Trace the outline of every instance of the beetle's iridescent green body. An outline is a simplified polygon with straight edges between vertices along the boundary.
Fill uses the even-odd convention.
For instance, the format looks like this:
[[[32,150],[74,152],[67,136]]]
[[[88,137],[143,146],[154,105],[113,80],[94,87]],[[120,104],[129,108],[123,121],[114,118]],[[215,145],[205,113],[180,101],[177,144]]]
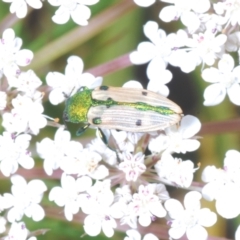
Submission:
[[[66,101],[66,107],[64,111],[64,120],[75,123],[86,123],[88,127],[90,125],[102,128],[123,130],[133,132],[147,132],[161,130],[180,121],[182,112],[180,107],[168,99],[156,93],[142,89],[121,88],[102,86],[95,89],[88,89],[87,87],[83,87],[75,94]]]

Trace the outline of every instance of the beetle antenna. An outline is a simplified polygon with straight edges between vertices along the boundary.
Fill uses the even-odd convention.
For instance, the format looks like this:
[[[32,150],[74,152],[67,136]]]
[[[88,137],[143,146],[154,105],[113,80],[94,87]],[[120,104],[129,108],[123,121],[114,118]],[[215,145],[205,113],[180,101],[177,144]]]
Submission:
[[[62,93],[66,99],[70,98],[75,88],[76,87],[73,87],[69,95],[68,96],[66,92],[62,92]]]

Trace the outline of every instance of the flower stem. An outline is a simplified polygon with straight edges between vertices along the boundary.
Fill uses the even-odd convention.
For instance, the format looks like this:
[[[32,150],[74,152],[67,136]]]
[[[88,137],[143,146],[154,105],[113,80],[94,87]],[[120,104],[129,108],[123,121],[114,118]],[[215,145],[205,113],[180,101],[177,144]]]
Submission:
[[[133,65],[130,61],[129,57],[129,53],[123,55],[108,62],[104,63],[103,64],[93,68],[86,70],[86,72],[90,72],[91,73],[95,76],[105,76],[112,73],[120,70]]]
[[[237,119],[233,119],[221,121],[216,121],[205,123],[202,125],[202,129],[200,130],[199,135],[216,134],[231,132],[239,132],[240,130],[240,118],[235,118]]]

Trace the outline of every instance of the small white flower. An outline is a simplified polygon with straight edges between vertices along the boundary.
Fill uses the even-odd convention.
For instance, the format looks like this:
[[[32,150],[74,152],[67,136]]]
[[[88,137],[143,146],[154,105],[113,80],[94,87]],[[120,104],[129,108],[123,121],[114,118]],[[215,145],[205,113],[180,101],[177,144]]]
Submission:
[[[164,205],[168,212],[170,216],[173,220],[170,222],[171,228],[169,232],[170,237],[177,239],[181,238],[186,232],[188,240],[200,240],[207,239],[208,234],[204,227],[209,227],[215,224],[217,220],[217,215],[213,212],[212,212],[207,208],[201,208],[200,204],[201,194],[195,191],[193,191],[186,194],[184,200],[185,210],[182,205],[178,200],[172,199],[167,200]]]
[[[19,18],[24,18],[27,14],[27,4],[33,8],[36,9],[40,9],[42,6],[42,4],[41,0],[2,0],[5,2],[11,2],[10,11],[12,13],[16,13],[16,16]]]
[[[129,185],[123,185],[123,186],[116,189],[115,192],[115,201],[121,202],[128,203],[132,200],[132,196],[131,192],[130,187]]]
[[[27,72],[21,72],[19,76],[16,78],[8,78],[9,86],[17,88],[18,91],[26,93],[27,95],[31,97],[34,96],[34,93],[38,87],[42,85],[42,82],[32,70],[28,70]]]
[[[61,181],[61,183],[62,187],[53,187],[49,194],[49,199],[50,201],[54,201],[58,206],[63,207],[64,205],[64,213],[67,220],[70,221],[73,219],[73,214],[75,214],[79,211],[78,194],[83,190],[82,183],[84,187],[90,187],[92,184],[91,179],[86,177],[81,179],[76,179],[76,180],[71,176],[67,176],[66,174],[62,174]]]
[[[160,134],[156,139],[152,138],[150,141],[149,146],[149,150],[154,153],[164,152],[162,151],[169,152],[184,153],[194,151],[199,148],[200,144],[199,140],[194,139],[194,135],[200,130],[201,126],[201,124],[199,120],[195,117],[190,115],[185,115],[182,119],[180,123],[180,127],[176,126],[175,125],[165,129],[165,136],[164,134]]]
[[[239,204],[240,198],[240,154],[237,150],[230,150],[226,153],[226,157],[224,160],[224,169],[218,169],[214,166],[209,166],[205,168],[202,174],[202,180],[207,183],[202,190],[203,197],[209,201],[216,200],[216,208],[218,213],[225,218],[229,219],[236,217],[240,214],[240,208]]]
[[[167,83],[171,80],[172,76],[171,72],[168,70],[166,68],[168,61],[172,64],[177,49],[183,46],[184,41],[187,37],[187,34],[182,31],[178,31],[177,34],[172,34],[166,35],[166,32],[161,29],[158,29],[158,24],[152,21],[148,21],[144,26],[144,33],[148,39],[149,38],[151,42],[142,42],[138,45],[138,49],[130,54],[130,59],[132,63],[137,64],[141,64],[149,62],[147,69],[147,75],[149,79],[155,83],[159,86],[154,91],[163,93],[165,96],[168,94],[168,90],[165,89],[160,91],[160,87]],[[153,90],[151,83],[148,89]],[[160,81],[159,79],[160,73],[161,75]]]
[[[48,73],[46,77],[46,81],[49,86],[53,88],[49,95],[49,100],[52,104],[56,105],[62,102],[66,99],[66,95],[67,96],[73,95],[81,86],[86,86],[91,89],[101,85],[102,83],[102,78],[100,77],[95,78],[92,74],[88,73],[83,73],[83,69],[84,65],[82,59],[76,56],[70,56],[67,61],[68,63],[65,69],[65,75],[62,74],[57,72],[52,72]]]
[[[146,170],[146,166],[144,164],[144,155],[140,152],[134,155],[130,154],[132,153],[124,152],[123,155],[123,160],[119,165],[119,170],[121,170],[125,172],[127,181],[137,181],[138,177]]]
[[[107,237],[112,237],[114,233],[114,229],[117,225],[115,219],[111,215],[111,211],[110,207],[113,202],[114,198],[113,192],[111,190],[110,180],[105,180],[103,181],[97,181],[92,187],[87,189],[85,194],[80,194],[79,199],[79,203],[84,213],[89,215],[85,218],[84,223],[84,229],[87,234],[91,236],[97,236],[102,230]]]
[[[99,163],[102,159],[100,155],[98,153],[94,152],[89,149],[83,149],[79,148],[78,143],[79,145],[81,144],[76,142],[75,147],[72,143],[72,145],[68,147],[67,152],[65,152],[65,157],[62,162],[60,168],[69,174],[76,174],[79,176],[87,175],[93,178],[94,179],[102,179],[108,176],[109,174],[109,170],[103,165],[99,164]]]
[[[17,97],[12,100],[13,110],[12,108],[11,113],[7,113],[3,114],[3,121],[2,125],[10,132],[18,132],[16,133],[25,132],[30,132],[36,135],[38,134],[40,129],[46,126],[47,122],[46,118],[45,117],[42,113],[43,113],[44,109],[41,102],[41,95],[36,99],[31,99],[33,98],[26,96],[28,95],[22,95],[18,94]]]
[[[142,134],[136,133],[134,133],[122,131],[111,130],[111,133],[115,140],[118,147],[119,147],[120,151],[127,152],[133,152],[136,144],[140,138],[141,138]]]
[[[114,196],[112,191],[111,190],[111,184],[110,180],[106,180],[102,181],[96,181],[94,185],[90,188],[86,189],[86,193],[80,194],[79,199],[79,203],[83,212],[86,214],[93,214],[97,212],[102,207],[109,207],[112,203],[114,199]]]
[[[33,168],[34,164],[34,160],[31,156],[31,154],[27,149],[29,146],[31,138],[31,136],[27,134],[23,134],[16,136],[15,136],[8,132],[4,132],[3,135],[0,135],[0,160],[1,162],[0,167],[2,172],[4,176],[9,176],[14,173],[18,170],[18,164],[20,164],[23,168],[28,169],[29,169]]]
[[[28,233],[28,229],[26,227],[24,222],[13,222],[6,238],[3,239],[6,240],[26,240],[27,238]]]
[[[125,240],[141,240],[141,235],[138,231],[134,229],[129,229],[131,230],[127,230],[126,233],[128,236],[123,239]],[[145,235],[142,240],[158,240],[158,238],[153,234],[149,233]]]
[[[11,188],[12,194],[6,193],[4,195],[5,200],[6,208],[11,208],[8,213],[7,217],[9,222],[12,222],[21,220],[24,214],[28,217],[30,217],[35,221],[39,221],[43,219],[45,214],[43,208],[39,204],[43,198],[43,194],[47,189],[46,185],[40,180],[31,180],[28,184],[24,178],[18,175],[11,176],[12,187]]]
[[[197,66],[202,63],[210,66],[214,64],[216,59],[221,57],[221,56],[223,52],[223,47],[225,43],[227,40],[227,35],[223,34],[216,35],[207,31],[204,33],[194,34],[193,33],[192,38],[188,38],[185,43],[186,47],[187,47],[186,52],[182,52],[185,53],[181,55],[181,59],[179,59],[178,65],[181,69],[182,71],[187,73],[193,71],[196,67]]]
[[[101,159],[107,162],[107,163],[111,165],[115,165],[117,163],[117,159],[116,152],[112,151],[101,139],[97,138],[94,138],[87,146],[88,149],[93,152],[95,151],[97,153],[103,158]]]
[[[80,25],[84,26],[88,24],[88,18],[89,20],[91,14],[90,9],[85,5],[91,5],[95,4],[99,2],[99,0],[48,0],[49,3],[54,6],[59,6],[58,10],[56,11],[54,16],[52,18],[53,21],[58,24],[63,24],[69,21],[70,17],[72,18],[74,22]]]
[[[213,67],[205,69],[202,73],[202,76],[205,81],[213,83],[205,89],[204,96],[205,101],[203,105],[210,106],[216,105],[222,102],[227,94],[231,102],[237,105],[240,105],[240,66],[234,67],[234,61],[232,57],[228,54],[224,54],[222,58],[218,64],[218,69]]]
[[[22,40],[19,38],[15,38],[15,34],[13,30],[11,29],[6,29],[3,33],[2,37],[0,40],[0,75],[3,73],[6,77],[10,77],[18,75],[20,72],[20,70],[18,66],[26,66],[30,63],[33,58],[33,54],[32,51],[25,49],[20,50],[20,49],[22,45]]]
[[[43,166],[45,171],[48,175],[52,175],[53,171],[57,169],[60,165],[66,155],[65,153],[68,152],[72,145],[77,148],[75,151],[78,149],[81,150],[83,148],[81,144],[73,141],[70,141],[71,137],[70,132],[65,130],[63,126],[56,131],[55,135],[54,140],[48,139],[50,138],[45,138],[39,143],[37,143],[37,151],[41,158],[45,159],[44,160]]]
[[[129,208],[130,212],[133,212],[138,218],[139,224],[146,227],[150,225],[153,220],[157,217],[161,218],[166,216],[166,212],[162,205],[162,201],[168,199],[169,197],[168,193],[164,185],[162,184],[149,184],[146,186],[140,185],[138,191],[138,193],[133,194],[133,196],[132,200],[129,204]]]
[[[155,168],[160,178],[163,178],[181,187],[187,188],[191,185],[193,178],[193,174],[196,170],[192,161],[188,160],[184,161],[181,160],[183,159],[174,158],[169,154],[163,154],[161,160],[156,163]]]
[[[97,212],[89,215],[85,218],[83,227],[84,227],[85,232],[90,236],[96,236],[100,234],[101,230],[102,230],[105,235],[109,238],[111,238],[114,234],[114,228],[118,227],[117,226],[117,224],[115,220],[110,214],[109,208],[105,207],[101,208],[99,208]]]
[[[5,108],[7,104],[7,94],[5,92],[1,91],[0,92],[0,111],[5,109]]]

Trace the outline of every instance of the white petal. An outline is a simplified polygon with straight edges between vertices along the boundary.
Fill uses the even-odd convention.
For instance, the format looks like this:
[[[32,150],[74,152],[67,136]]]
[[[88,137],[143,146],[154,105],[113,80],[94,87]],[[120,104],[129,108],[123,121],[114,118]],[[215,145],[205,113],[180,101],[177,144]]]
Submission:
[[[49,196],[49,200],[51,201],[55,201],[55,202],[58,206],[63,207],[65,205],[66,201],[65,197],[63,197],[64,195],[63,189],[60,187],[55,187],[50,191]]]
[[[0,164],[1,171],[4,176],[8,177],[12,174],[16,172],[18,168],[18,165],[16,161],[12,162],[14,161],[9,162],[11,161],[8,161],[9,159],[5,160],[2,160],[2,162]]]
[[[149,214],[148,213],[146,214],[142,214],[140,215],[138,220],[140,225],[146,227],[150,225],[151,223],[151,219]]]
[[[25,49],[22,50],[18,51],[20,52],[17,52],[16,56],[16,60],[17,64],[21,66],[25,66],[29,65],[33,58],[33,52],[29,50]]]
[[[53,21],[58,24],[63,24],[69,21],[70,17],[70,12],[65,10],[65,9],[60,7],[55,13],[55,14],[52,18]]]
[[[158,57],[153,58],[150,62],[147,68],[147,75],[150,80],[160,80],[162,76],[161,77],[161,73],[166,69],[166,63],[161,56],[156,56]]]
[[[9,28],[10,29],[7,29],[3,32],[2,37],[2,38],[4,41],[5,42],[13,41],[15,37],[15,33],[13,29]]]
[[[204,92],[204,100],[205,98],[204,105],[207,106],[213,106],[218,104],[222,102],[224,99],[226,95],[226,90],[223,85],[219,84],[215,83],[217,84],[213,84],[207,87]]]
[[[101,230],[101,224],[100,220],[95,216],[89,215],[85,218],[84,222],[84,226],[83,226],[86,233],[91,236],[98,236],[96,235],[100,234]]]
[[[166,210],[165,210],[160,202],[155,202],[157,203],[153,203],[149,205],[149,209],[151,212],[152,213],[156,216],[160,218],[161,218],[165,217],[167,213],[166,214]]]
[[[217,215],[213,212],[209,211],[211,210],[207,208],[204,208],[200,210],[199,217],[199,224],[206,227],[209,227],[213,225],[217,222]]]
[[[202,194],[204,198],[205,199],[209,201],[213,201],[216,196],[216,195],[218,191],[217,187],[214,183],[210,183],[206,185],[205,185],[202,190]]]
[[[82,192],[88,189],[92,186],[92,179],[90,177],[86,176],[83,176],[79,178],[76,181],[76,183],[78,192]]]
[[[130,57],[130,61],[134,64],[141,64],[149,62],[156,54],[156,49],[154,45],[152,43],[148,42],[142,42],[138,45],[137,49],[138,50],[133,52],[128,56]]]
[[[184,227],[175,227],[170,229],[169,230],[169,234],[173,239],[177,239],[181,238],[184,234],[186,230]]]
[[[211,5],[209,0],[200,0],[202,1],[194,0],[196,1],[192,1],[192,10],[196,12],[197,13],[204,13],[209,10],[209,9]]]
[[[157,39],[155,38],[159,39],[158,29],[159,27],[158,28],[158,23],[153,21],[149,21],[144,25],[143,29],[145,36],[149,38],[152,42],[153,40],[153,43],[155,42],[154,39]]]
[[[80,3],[86,5],[93,5],[99,2],[99,0],[80,0],[79,4]]]
[[[26,180],[21,176],[19,175],[15,175],[11,177],[11,181],[13,185],[16,185],[20,187],[21,185],[22,188],[26,186],[27,184]]]
[[[195,117],[190,115],[187,115],[183,117],[181,121],[180,131],[181,131],[183,139],[184,138],[189,138],[194,136],[199,131],[201,127],[201,123],[198,118]]]
[[[40,221],[44,218],[45,214],[44,210],[43,209],[40,205],[36,204],[32,207],[32,219],[37,222]]]
[[[200,209],[201,204],[200,201],[200,200],[202,197],[201,193],[200,193],[196,191],[190,191],[192,192],[188,192],[185,196],[184,201],[184,205],[186,209],[191,210],[195,210]]]
[[[187,27],[189,32],[192,33],[196,31],[199,27],[201,23],[199,17],[193,12],[186,12],[182,14],[181,19],[182,23]]]
[[[43,181],[35,179],[36,180],[31,180],[28,184],[28,188],[31,193],[37,194],[41,194],[47,190],[47,187]]]
[[[72,13],[71,11],[71,16],[74,22],[80,25],[84,26],[88,24],[88,21],[87,21],[90,17],[91,16],[91,12],[89,8],[83,5],[77,5],[77,7]]]
[[[222,46],[227,40],[227,36],[225,34],[222,34],[218,35],[218,36],[214,38],[213,43],[214,45],[215,43],[216,47],[218,46]]]
[[[152,5],[154,3],[155,3],[156,0],[134,0],[134,2],[138,5],[142,7],[148,7]]]
[[[54,88],[56,87],[60,87],[63,83],[65,81],[66,81],[65,75],[61,74],[63,73],[55,72],[49,72],[46,77],[46,81],[48,85]]]
[[[18,162],[19,162],[19,163],[23,168],[28,169],[32,169],[34,167],[34,163],[35,163],[33,159],[33,158],[26,156],[25,157],[21,157]]]
[[[224,73],[228,73],[232,71],[234,67],[234,59],[230,56],[232,55],[226,54],[224,54],[218,64],[218,67],[220,71]]]
[[[13,206],[14,205],[14,201],[15,199],[12,194],[6,193],[4,193],[3,196],[4,197],[3,200],[3,208],[7,209]]]
[[[200,146],[200,142],[198,140],[194,139],[185,139],[184,142],[185,147],[186,151],[191,152],[197,150]]]
[[[27,2],[32,8],[39,9],[42,7],[42,2],[39,0],[26,0]]]
[[[168,7],[164,7],[161,11],[159,15],[159,17],[162,21],[167,22],[169,22],[173,20],[177,20],[176,19],[178,16],[177,10],[175,6],[166,6]]]
[[[53,6],[60,6],[62,1],[60,0],[48,0],[49,3]]]
[[[95,170],[91,175],[92,178],[98,180],[103,179],[109,175],[109,170],[106,166],[102,165],[101,164],[98,168],[97,166],[97,170],[96,168]]]
[[[122,87],[125,88],[135,88],[142,89],[143,88],[140,82],[139,81],[131,80],[129,81],[125,83],[124,83]]]
[[[24,18],[27,14],[27,5],[25,1],[19,0],[21,1],[15,1],[11,4],[10,8],[10,12],[12,13],[16,12],[17,17],[20,18]]]
[[[213,67],[209,68],[207,68],[203,70],[202,75],[202,77],[206,82],[215,83],[220,81],[219,77],[221,76],[221,75],[218,69]]]
[[[84,64],[82,59],[80,57],[76,56],[72,56],[67,59],[67,63],[68,63],[65,70],[65,75],[69,77],[71,77],[75,76],[79,74],[80,76],[82,73],[84,68]]]
[[[235,233],[235,240],[240,240],[240,225],[239,225]]]
[[[188,239],[191,240],[207,240],[208,233],[207,233],[206,229],[199,225],[195,225],[194,227],[190,228],[187,229],[186,234]]]
[[[58,88],[60,89],[54,89],[54,90],[50,92],[49,96],[49,100],[51,104],[56,105],[57,105],[64,101],[65,99],[62,89]]]
[[[131,230],[127,230],[126,232],[127,236],[128,234],[129,240],[141,240],[141,236],[139,232],[138,231],[134,229],[129,229]]]
[[[110,238],[114,235],[114,231],[112,227],[109,223],[109,221],[112,221],[112,219],[108,220],[107,220],[102,223],[102,229],[105,235],[109,238]]]
[[[239,198],[236,198],[233,193],[230,196],[230,194],[226,196],[223,196],[217,199],[216,203],[216,207],[218,214],[227,219],[231,219],[237,217],[239,214],[240,213]]]
[[[239,106],[240,104],[240,87],[238,83],[233,84],[229,89],[228,87],[227,91],[228,95],[231,102]]]
[[[160,240],[153,234],[149,233],[145,235],[143,239],[144,240]]]
[[[178,200],[172,199],[170,199],[166,201],[164,205],[167,211],[168,211],[171,218],[175,219],[180,215],[182,214],[184,210],[182,205]]]

